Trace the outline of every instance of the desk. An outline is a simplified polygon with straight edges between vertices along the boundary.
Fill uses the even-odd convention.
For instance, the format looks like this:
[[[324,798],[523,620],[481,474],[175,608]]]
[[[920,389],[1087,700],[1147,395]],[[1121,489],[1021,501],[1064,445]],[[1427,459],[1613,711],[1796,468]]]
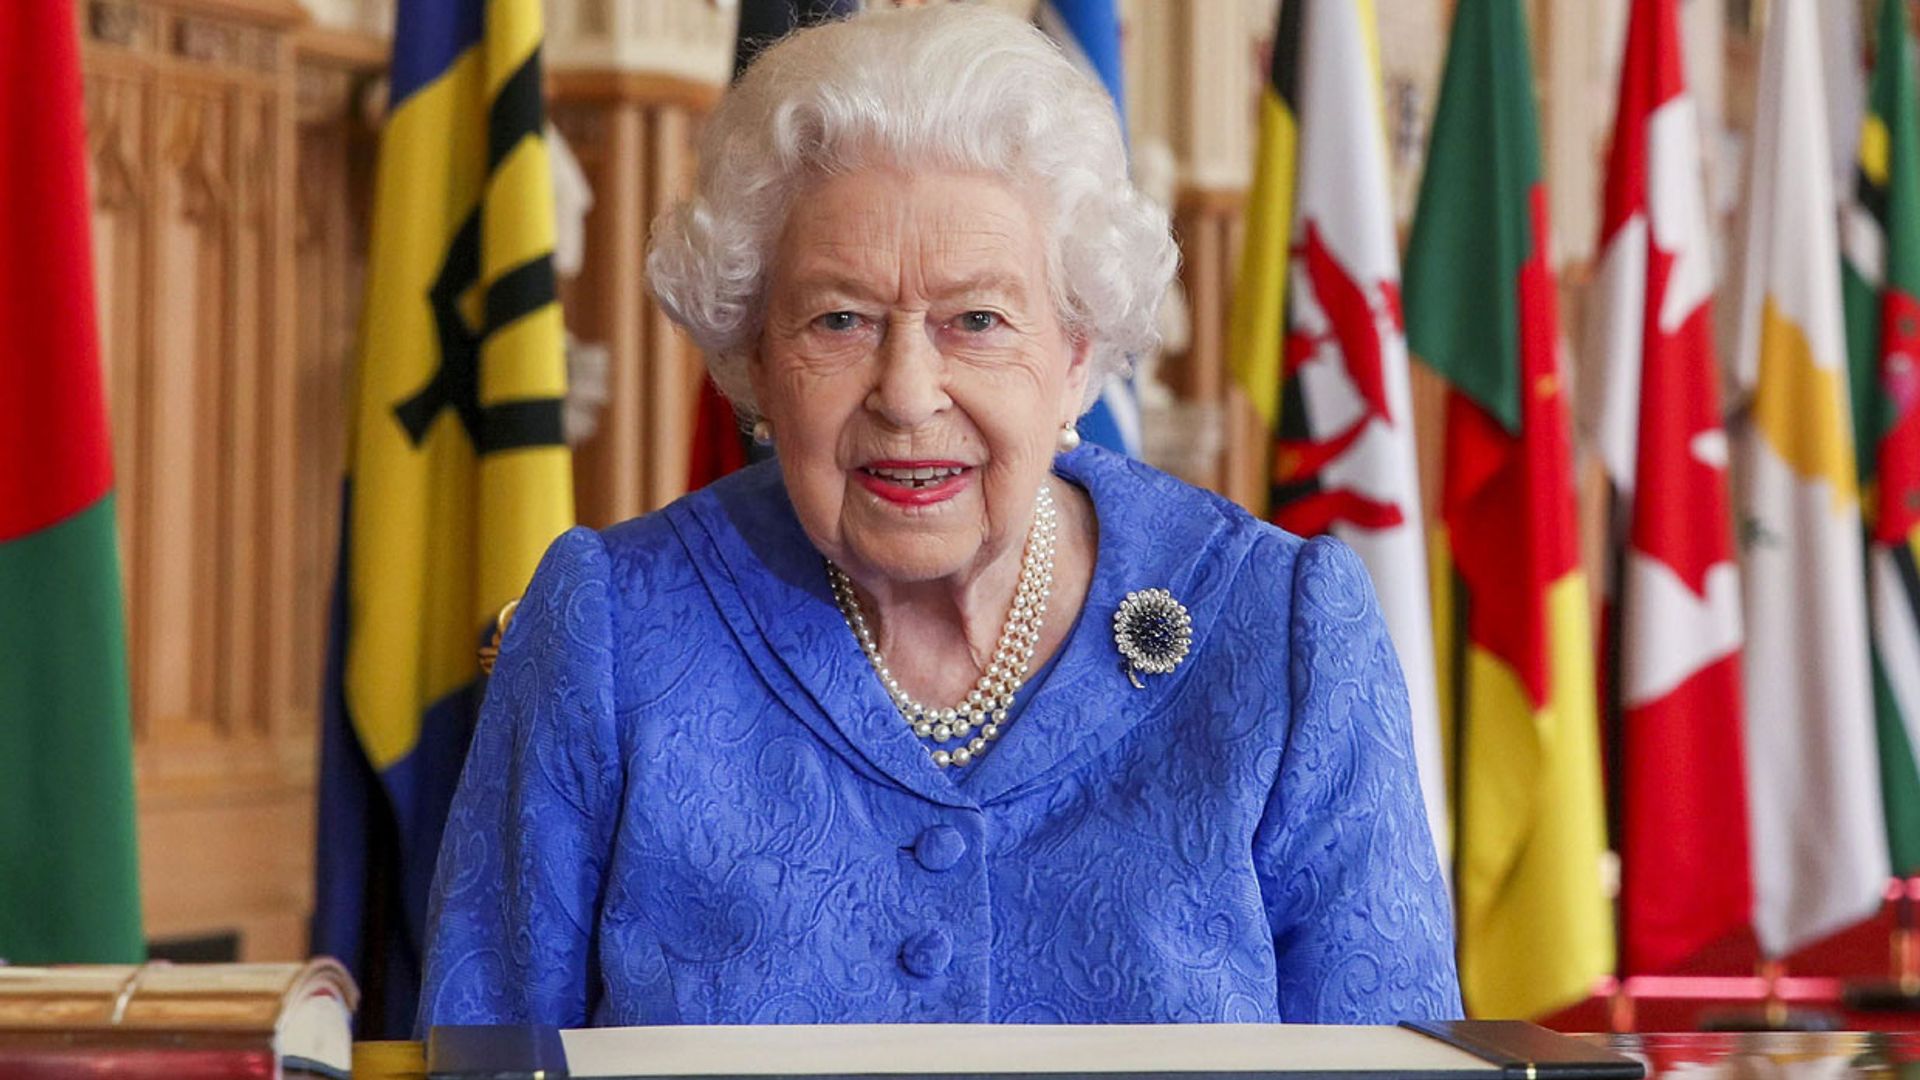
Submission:
[[[1687,1078],[1691,1080],[1844,1080],[1872,1078],[1920,1077],[1920,1032],[1886,1032],[1651,1033],[1620,1035],[1584,1035],[1579,1038],[1646,1062],[1650,1077]]]
[[[353,1080],[423,1080],[426,1076],[423,1043],[407,1041],[369,1041],[355,1043],[353,1049]]]
[[[1650,1077],[1666,1077],[1672,1080],[1754,1080],[1920,1080],[1920,1032],[1876,1033],[1849,1032],[1781,1033],[1661,1033],[1578,1036],[1597,1045],[1642,1059],[1648,1065]],[[421,1044],[413,1042],[365,1042],[354,1045],[354,1080],[425,1080],[425,1067]]]

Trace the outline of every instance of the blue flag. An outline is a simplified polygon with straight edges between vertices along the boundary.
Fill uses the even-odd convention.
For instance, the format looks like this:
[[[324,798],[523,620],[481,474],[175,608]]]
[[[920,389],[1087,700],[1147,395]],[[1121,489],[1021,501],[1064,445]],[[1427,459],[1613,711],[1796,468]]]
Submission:
[[[1101,82],[1114,102],[1123,137],[1127,129],[1120,24],[1114,0],[1043,0],[1034,17],[1039,26],[1059,43],[1072,61]],[[1141,455],[1141,423],[1137,393],[1130,377],[1115,377],[1102,387],[1099,398],[1077,425],[1083,439],[1135,458]]]

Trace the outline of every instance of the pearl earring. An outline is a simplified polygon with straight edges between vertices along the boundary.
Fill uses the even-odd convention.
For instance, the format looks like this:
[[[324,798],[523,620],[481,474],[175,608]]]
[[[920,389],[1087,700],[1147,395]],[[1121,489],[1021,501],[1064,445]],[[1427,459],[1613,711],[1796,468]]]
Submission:
[[[1076,449],[1081,445],[1082,439],[1075,426],[1070,422],[1062,425],[1057,441],[1058,451],[1062,453],[1070,452]]]
[[[755,443],[761,446],[769,446],[773,444],[773,428],[769,420],[762,418],[754,423],[751,430],[752,437]]]

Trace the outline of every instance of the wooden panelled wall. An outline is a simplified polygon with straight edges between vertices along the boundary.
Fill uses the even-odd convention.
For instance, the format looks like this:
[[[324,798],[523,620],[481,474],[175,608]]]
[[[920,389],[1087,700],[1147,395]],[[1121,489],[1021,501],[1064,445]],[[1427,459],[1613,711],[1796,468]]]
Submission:
[[[384,43],[314,28],[293,0],[74,0],[84,45],[100,311],[122,518],[145,915],[150,936],[164,940],[235,934],[243,959],[285,959],[305,954],[313,887],[318,706],[337,549],[350,365],[360,310]],[[556,78],[553,109],[588,170],[596,193],[586,271],[565,289],[575,335],[612,346],[612,399],[595,438],[579,453],[581,519],[602,525],[666,503],[683,489],[697,358],[644,298],[639,262],[648,220],[688,182],[693,131],[714,92],[681,83],[576,75]]]
[[[643,256],[650,222],[690,188],[696,163],[693,143],[699,121],[718,96],[715,87],[670,78],[564,71],[551,78],[551,116],[586,172],[595,200],[586,222],[585,264],[579,277],[562,284],[561,297],[569,330],[578,338],[607,344],[611,357],[607,404],[595,436],[576,449],[576,511],[582,523],[602,527],[665,505],[686,491],[696,396],[703,370],[699,354],[645,295]]]
[[[317,528],[300,498],[326,449],[300,443],[305,351],[296,349],[294,261],[297,63],[292,32],[303,16],[292,3],[220,4],[82,0],[87,102],[94,184],[96,264],[122,520],[146,909],[156,936],[237,930],[256,955],[285,955],[303,947],[317,679],[306,654],[315,639],[301,553]]]

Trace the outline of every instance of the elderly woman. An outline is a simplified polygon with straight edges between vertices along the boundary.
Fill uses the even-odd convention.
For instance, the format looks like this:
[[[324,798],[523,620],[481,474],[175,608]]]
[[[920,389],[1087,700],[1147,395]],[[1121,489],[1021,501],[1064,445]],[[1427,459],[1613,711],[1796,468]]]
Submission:
[[[1458,1015],[1449,906],[1418,793],[1403,681],[1361,563],[1335,540],[1301,541],[1148,467],[1078,444],[1073,425],[1105,381],[1154,344],[1154,314],[1176,262],[1164,215],[1133,191],[1112,106],[1042,35],[1008,15],[959,4],[877,14],[796,34],[765,53],[710,119],[694,198],[659,223],[648,265],[655,296],[711,357],[711,374],[778,457],[604,533],[575,529],[553,544],[505,638],[439,858],[421,1023],[540,1023],[1394,1021]]]

